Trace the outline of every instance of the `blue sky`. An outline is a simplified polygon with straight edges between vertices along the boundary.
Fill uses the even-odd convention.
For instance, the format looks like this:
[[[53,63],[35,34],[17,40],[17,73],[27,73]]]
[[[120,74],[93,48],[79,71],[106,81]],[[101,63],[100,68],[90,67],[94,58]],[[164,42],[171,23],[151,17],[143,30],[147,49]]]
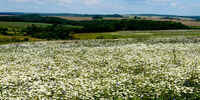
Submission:
[[[184,15],[200,15],[200,0],[0,0],[0,12],[32,12],[37,13],[35,12],[46,13],[73,13],[92,14],[117,14],[115,13],[122,14],[163,14]]]

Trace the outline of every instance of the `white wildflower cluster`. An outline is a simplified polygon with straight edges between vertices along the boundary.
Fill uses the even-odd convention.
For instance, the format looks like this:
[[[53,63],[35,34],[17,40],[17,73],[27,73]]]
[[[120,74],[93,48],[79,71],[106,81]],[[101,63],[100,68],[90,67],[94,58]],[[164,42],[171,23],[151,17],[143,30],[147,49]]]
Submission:
[[[40,42],[4,45],[0,46],[0,99],[98,99],[131,99],[129,98],[138,99],[156,99],[154,98],[169,99],[177,98],[184,99],[198,99],[200,96],[200,43],[157,43],[153,44],[141,43],[124,43],[127,41],[121,40],[118,42],[114,43],[102,40],[94,40],[92,41],[62,41]]]

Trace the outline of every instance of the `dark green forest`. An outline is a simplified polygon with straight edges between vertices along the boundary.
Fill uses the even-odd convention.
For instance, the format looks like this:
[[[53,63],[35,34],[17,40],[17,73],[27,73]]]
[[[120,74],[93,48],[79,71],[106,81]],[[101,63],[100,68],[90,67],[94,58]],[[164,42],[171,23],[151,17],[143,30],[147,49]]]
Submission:
[[[127,30],[157,30],[176,29],[187,29],[190,27],[183,25],[183,24],[170,21],[156,21],[137,19],[132,19],[112,20],[108,20],[98,19],[87,21],[75,21],[63,19],[55,17],[45,17],[35,14],[29,14],[31,15],[27,15],[4,17],[0,17],[0,21],[15,22],[34,22],[45,23],[49,23],[54,24],[44,27],[34,25],[26,27],[23,31],[27,32],[26,33],[25,35],[29,35],[33,37],[39,38],[52,39],[71,39],[70,34],[76,33],[80,33],[101,32],[109,32]],[[1,35],[2,34],[6,34],[6,29],[4,28],[0,28]]]

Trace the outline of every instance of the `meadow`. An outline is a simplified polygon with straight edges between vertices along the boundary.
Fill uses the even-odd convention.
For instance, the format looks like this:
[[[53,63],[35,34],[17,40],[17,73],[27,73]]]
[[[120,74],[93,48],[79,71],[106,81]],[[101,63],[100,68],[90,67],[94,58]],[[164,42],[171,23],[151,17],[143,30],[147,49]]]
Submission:
[[[0,78],[0,99],[77,99],[116,99],[121,100],[125,99],[140,100],[145,99],[172,100],[196,99],[200,98],[200,44],[200,39],[188,39],[182,40],[180,37],[178,40],[166,39],[157,39],[141,41],[137,41],[136,39],[98,40],[77,40],[57,41],[35,42],[20,43],[3,45],[0,46]]]
[[[103,32],[107,27],[104,22],[106,22],[110,29],[115,29],[118,25],[118,20],[112,20],[110,23],[108,20],[80,21],[80,23],[74,26],[73,24],[79,21],[71,21],[54,18],[44,17],[39,17],[41,22],[59,22],[64,24],[57,25],[27,22],[0,22],[0,26],[8,30],[0,35],[0,99],[65,99],[79,100],[83,99],[102,100],[106,99],[117,100],[187,100],[198,100],[200,96],[200,30],[196,29],[184,28],[179,30],[178,25],[183,26],[177,23],[175,24],[168,22],[161,24],[162,22],[157,23],[153,21],[143,21],[133,20],[133,22],[137,22],[137,24],[127,21],[122,30],[126,29],[125,31]],[[136,25],[135,28],[148,28],[157,29],[157,24],[162,25],[161,29],[166,29],[165,26],[168,25],[167,29],[170,27],[175,30],[136,30],[131,25]],[[37,21],[39,20],[31,16],[25,17],[26,21],[28,21],[32,18]],[[152,23],[146,26],[141,22]],[[81,22],[84,26],[78,26]],[[60,39],[72,39],[70,40],[58,40]],[[127,30],[132,28],[136,31]],[[72,25],[66,25],[66,23],[71,23]],[[200,26],[191,26],[197,28]],[[39,36],[44,37],[41,40]],[[33,15],[37,18],[38,15]],[[53,38],[48,38],[49,35]],[[128,29],[126,25],[130,27]]]
[[[30,25],[34,24],[38,26],[43,26],[51,25],[53,24],[41,23],[25,22],[6,22],[0,21],[0,26],[7,27],[23,27],[32,26]]]
[[[147,31],[143,30],[138,30],[140,31],[123,31],[111,32],[95,33],[86,33],[72,34],[72,37],[75,39],[79,39],[83,40],[90,39],[121,39],[128,38],[141,39],[145,39],[162,38],[181,38],[179,37],[186,38],[199,38],[200,36],[200,30],[145,30]]]
[[[33,38],[29,36],[8,36],[0,35],[0,45],[11,43],[22,42],[36,41],[44,41],[44,39]]]
[[[0,27],[4,27],[8,28],[8,32],[7,30],[8,35],[7,36],[3,35],[0,34],[0,45],[3,44],[8,43],[21,42],[36,41],[41,41],[45,39],[34,38],[29,36],[24,36],[25,32],[22,32],[22,30],[29,26],[32,26],[33,23],[34,25],[43,27],[44,26],[53,25],[51,24],[41,23],[25,22],[4,22],[0,21]]]

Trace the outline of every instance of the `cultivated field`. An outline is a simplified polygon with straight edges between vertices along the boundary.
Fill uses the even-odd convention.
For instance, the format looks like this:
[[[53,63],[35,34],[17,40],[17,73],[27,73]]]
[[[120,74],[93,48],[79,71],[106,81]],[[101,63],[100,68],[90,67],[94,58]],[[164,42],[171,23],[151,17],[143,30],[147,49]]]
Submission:
[[[126,99],[159,99],[164,100],[196,99],[200,98],[200,45],[200,40],[198,39],[190,40],[192,39],[176,40],[166,39],[164,40],[156,39],[144,41],[138,41],[134,39],[124,39],[122,40],[95,40],[61,41],[39,42],[31,42],[25,43],[4,45],[0,46],[0,73],[0,99],[121,99],[119,100]]]
[[[142,16],[140,17],[145,19],[146,20],[162,21],[168,21],[179,22],[185,25],[190,26],[200,26],[200,21],[196,21],[193,19],[188,18],[184,18],[170,19],[161,19],[161,17],[155,17],[151,16],[153,17]]]
[[[191,26],[200,26],[200,22],[191,20],[186,20],[180,19],[182,20],[172,19],[173,20],[167,19],[158,19],[154,18],[156,19],[150,19],[152,20],[165,21],[170,21],[179,22],[186,25]]]

